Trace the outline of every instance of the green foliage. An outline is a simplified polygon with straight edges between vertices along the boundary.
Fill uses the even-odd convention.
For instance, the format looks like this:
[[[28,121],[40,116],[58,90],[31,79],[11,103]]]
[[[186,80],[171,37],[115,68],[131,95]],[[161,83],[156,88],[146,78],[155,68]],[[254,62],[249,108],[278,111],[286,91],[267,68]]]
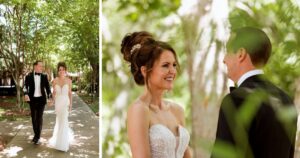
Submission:
[[[299,19],[295,18],[300,14],[300,9],[297,5],[290,1],[278,0],[274,3],[258,2],[246,1],[243,3],[249,10],[238,8],[233,6],[230,15],[230,23],[232,29],[238,28],[244,26],[252,26],[256,27],[261,28],[266,32],[271,39],[272,45],[272,54],[271,58],[265,68],[266,75],[270,77],[270,80],[283,89],[289,93],[293,98],[295,89],[294,83],[295,79],[299,77],[300,73],[299,69],[296,69],[300,66],[299,57],[300,47],[298,46],[300,42],[300,32],[298,27],[297,27],[300,23]],[[231,4],[234,5],[235,3]]]
[[[93,80],[82,81],[85,83],[91,82],[98,85],[99,73],[99,21],[99,1],[97,0],[88,1],[80,0],[71,2],[66,0],[53,1],[19,0],[10,1],[6,0],[0,4],[9,8],[19,7],[23,9],[19,16],[22,20],[21,26],[22,34],[20,41],[24,42],[23,43],[20,48],[24,56],[19,57],[25,66],[20,68],[24,74],[32,70],[32,63],[38,59],[45,62],[47,73],[56,72],[56,64],[60,61],[65,61],[68,67],[68,71],[73,72],[83,71],[83,77],[91,71]],[[18,28],[17,17],[14,18],[17,20],[10,20],[16,23],[14,23],[6,30],[14,32],[13,28]],[[9,27],[5,23],[1,24],[2,28]],[[1,10],[0,16],[4,17],[4,10]],[[0,38],[8,40],[7,36],[0,36]],[[9,59],[10,62],[15,60]],[[18,42],[12,42],[14,43],[18,44]]]
[[[156,38],[170,43],[174,48],[178,55],[179,63],[181,63],[181,73],[179,73],[176,80],[174,89],[165,96],[179,103],[184,106],[188,129],[192,129],[191,104],[191,96],[188,85],[189,85],[188,66],[188,61],[185,49],[186,41],[184,41],[184,34],[183,29],[187,29],[181,23],[187,18],[193,18],[188,16],[179,18],[179,23],[168,24],[164,21],[174,15],[178,17],[177,12],[179,7],[183,5],[184,1],[163,1],[159,0],[147,1],[118,1],[114,0],[110,1],[103,1],[103,14],[105,19],[102,24],[104,28],[108,28],[103,30],[102,59],[103,112],[103,152],[104,157],[130,157],[126,129],[126,115],[128,106],[143,92],[143,88],[135,85],[127,63],[122,58],[120,51],[120,44],[124,35],[131,32],[145,30],[154,34]],[[299,44],[300,35],[299,28],[299,18],[294,18],[299,15],[299,6],[295,5],[292,1],[278,0],[274,2],[262,1],[237,0],[228,2],[230,11],[229,18],[231,29],[238,28],[244,26],[251,26],[262,28],[268,35],[271,39],[273,48],[272,55],[267,66],[263,69],[270,80],[293,96],[294,94],[294,81],[300,75]],[[238,151],[227,144],[221,144],[218,150],[219,157],[238,157],[242,154],[242,150]],[[248,124],[256,110],[256,106],[246,106],[239,112],[241,112],[237,119],[241,119],[244,124]],[[282,115],[283,121],[289,115],[288,110],[284,110]],[[191,41],[202,46],[201,40],[196,37],[194,38],[200,41]],[[215,25],[211,24],[212,30],[212,36],[214,36]],[[209,146],[207,142],[200,146]],[[253,105],[253,102],[249,102],[248,105]],[[193,34],[187,34],[191,36],[197,36]]]

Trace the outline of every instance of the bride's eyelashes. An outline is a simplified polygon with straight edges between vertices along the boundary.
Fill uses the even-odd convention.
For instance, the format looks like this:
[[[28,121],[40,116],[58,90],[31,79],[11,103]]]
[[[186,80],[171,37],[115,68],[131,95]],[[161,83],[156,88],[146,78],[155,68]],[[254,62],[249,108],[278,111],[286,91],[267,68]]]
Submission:
[[[176,62],[175,64],[174,62],[173,67],[176,68],[177,66]]]
[[[176,63],[170,64],[172,63],[164,63],[162,66],[162,67],[167,68],[169,68],[170,65],[174,67],[175,69],[177,66],[177,64]]]

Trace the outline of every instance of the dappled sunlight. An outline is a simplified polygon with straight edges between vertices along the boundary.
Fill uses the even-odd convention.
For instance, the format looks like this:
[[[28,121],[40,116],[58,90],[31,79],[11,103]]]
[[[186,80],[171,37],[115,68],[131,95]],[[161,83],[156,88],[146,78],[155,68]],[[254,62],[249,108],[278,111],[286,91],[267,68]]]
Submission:
[[[53,110],[46,110],[45,109],[44,114],[55,114],[55,110],[51,109]]]
[[[97,129],[99,121],[96,115],[99,115],[98,100],[98,95],[100,90],[99,77],[99,1],[74,1],[66,3],[58,3],[54,1],[33,1],[21,3],[16,1],[1,1],[0,8],[0,22],[1,28],[5,28],[5,31],[1,30],[3,37],[1,40],[0,66],[0,150],[5,147],[9,149],[16,146],[23,149],[17,152],[18,156],[23,158],[46,157],[68,157],[70,153],[59,152],[46,148],[47,142],[53,133],[55,136],[57,132],[53,132],[56,123],[60,127],[67,127],[66,116],[70,120],[75,119],[82,120],[70,125],[76,133],[82,133],[83,139],[77,138],[84,144],[88,144],[83,141],[89,141],[93,140],[94,143],[89,146],[81,146],[81,151],[79,153],[77,148],[71,150],[72,155],[79,157],[99,157],[98,148],[99,142],[94,141],[99,136],[99,129]],[[58,62],[64,62],[67,66],[61,66],[65,69],[63,84],[60,88],[72,93],[73,97],[72,108],[68,117],[66,109],[67,104],[65,99],[62,99],[62,106],[57,105],[55,110],[55,105],[46,105],[43,112],[43,99],[51,97],[50,93],[53,92],[53,101],[57,103],[59,96],[54,85],[56,85],[56,79],[60,80],[62,76],[56,68]],[[26,43],[36,43],[35,39],[42,43],[46,51],[27,51],[35,48],[36,45],[26,45]],[[88,105],[79,98],[76,92],[79,92],[92,98],[85,100]],[[36,38],[40,35],[33,33],[35,29],[45,28],[40,33],[45,38]],[[59,116],[56,119],[56,113],[63,118],[64,125],[60,126],[61,121]],[[89,139],[90,135],[84,135],[84,133],[90,134],[96,137]],[[58,131],[60,137],[60,132],[65,133],[64,129]],[[39,16],[31,16],[33,12]],[[71,85],[65,89],[63,85]],[[65,93],[64,97],[68,98],[68,93]],[[23,44],[28,50],[22,49]],[[64,31],[64,36],[59,32]],[[36,93],[31,97],[31,92]],[[71,20],[72,25],[67,24]],[[42,97],[36,100],[35,97]],[[0,157],[7,157],[0,154]],[[47,19],[52,19],[50,23]],[[87,38],[90,42],[85,42]],[[35,65],[39,65],[38,70]],[[34,108],[38,110],[36,114]],[[59,109],[63,109],[63,114]],[[27,82],[32,79],[33,82]],[[59,14],[65,16],[57,16]],[[59,36],[63,38],[55,38]],[[28,100],[28,95],[31,100]]]
[[[0,109],[0,116],[2,116],[5,112],[5,110],[4,109]]]
[[[92,151],[84,150],[80,150],[80,154],[76,153],[74,153],[70,152],[70,156],[75,157],[82,157],[87,158],[91,156],[89,155],[97,155],[98,153]]]
[[[8,155],[27,158],[36,157],[58,157],[56,158],[65,157],[99,157],[99,138],[98,119],[94,117],[94,113],[88,109],[89,107],[76,96],[74,96],[73,106],[73,110],[69,116],[69,127],[73,130],[74,134],[74,138],[70,143],[70,147],[68,152],[60,151],[49,147],[49,140],[52,136],[56,118],[54,107],[45,107],[43,126],[41,137],[39,141],[41,143],[38,145],[34,145],[31,141],[33,138],[33,132],[31,124],[31,120],[23,124],[14,126],[14,129],[19,131],[13,139],[6,150],[0,153],[0,158],[3,154],[4,156],[9,157]],[[10,133],[15,135],[17,133]],[[13,126],[13,124],[10,125]]]
[[[87,140],[89,140],[93,138],[93,136],[88,137],[86,136],[81,136],[79,137],[78,138],[78,139]]]
[[[84,127],[84,125],[80,123],[75,125],[78,125],[76,126]]]
[[[1,153],[0,151],[0,155],[2,152],[3,154],[4,155],[8,157],[14,157],[18,155],[18,152],[22,151],[24,149],[22,147],[14,146],[12,147],[8,147],[10,148],[4,149]]]
[[[50,152],[46,151],[42,151],[42,152],[37,154],[36,156],[39,157],[43,157],[41,158],[48,157],[51,155]]]
[[[23,125],[18,125],[12,128],[15,130],[19,130],[23,127],[25,126]]]
[[[27,135],[27,140],[32,140],[34,136],[33,134],[29,133],[25,134]]]

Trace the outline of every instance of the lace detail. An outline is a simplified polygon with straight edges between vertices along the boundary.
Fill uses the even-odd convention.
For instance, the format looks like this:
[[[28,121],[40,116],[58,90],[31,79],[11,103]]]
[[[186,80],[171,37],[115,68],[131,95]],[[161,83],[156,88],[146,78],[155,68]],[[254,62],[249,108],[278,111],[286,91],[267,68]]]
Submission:
[[[55,86],[56,93],[55,100],[55,105],[56,121],[53,132],[53,136],[49,139],[49,143],[48,146],[55,149],[63,151],[68,151],[70,143],[72,142],[74,138],[74,134],[70,127],[69,128],[68,117],[69,113],[68,110],[70,102],[68,94],[69,88],[70,87],[66,84],[62,86],[62,87],[58,85]]]
[[[182,158],[186,149],[187,149],[190,138],[188,131],[183,127],[179,125],[178,128],[179,137],[178,138],[178,145],[176,142],[176,136],[165,126],[161,124],[155,124],[150,127],[149,132],[150,143],[152,158]]]

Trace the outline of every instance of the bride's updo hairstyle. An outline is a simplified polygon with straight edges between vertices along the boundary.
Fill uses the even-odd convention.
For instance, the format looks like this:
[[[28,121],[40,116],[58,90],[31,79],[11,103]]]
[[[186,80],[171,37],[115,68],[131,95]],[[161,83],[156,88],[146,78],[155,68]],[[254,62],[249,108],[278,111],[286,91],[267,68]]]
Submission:
[[[138,85],[145,85],[145,80],[148,87],[148,80],[150,76],[152,68],[156,60],[158,60],[163,51],[167,50],[172,52],[176,61],[177,67],[179,67],[178,61],[177,58],[176,53],[172,47],[168,44],[164,42],[160,41],[156,41],[151,34],[145,31],[140,31],[142,32],[135,32],[125,35],[125,36],[122,41],[121,46],[121,52],[123,55],[124,60],[125,60],[130,63],[130,69],[135,81]],[[147,71],[146,75],[145,79],[142,74],[141,69],[142,66],[145,66]]]
[[[59,62],[57,65],[57,72],[58,72],[60,67],[62,67],[66,70],[64,71],[67,71],[67,67],[65,62]]]

